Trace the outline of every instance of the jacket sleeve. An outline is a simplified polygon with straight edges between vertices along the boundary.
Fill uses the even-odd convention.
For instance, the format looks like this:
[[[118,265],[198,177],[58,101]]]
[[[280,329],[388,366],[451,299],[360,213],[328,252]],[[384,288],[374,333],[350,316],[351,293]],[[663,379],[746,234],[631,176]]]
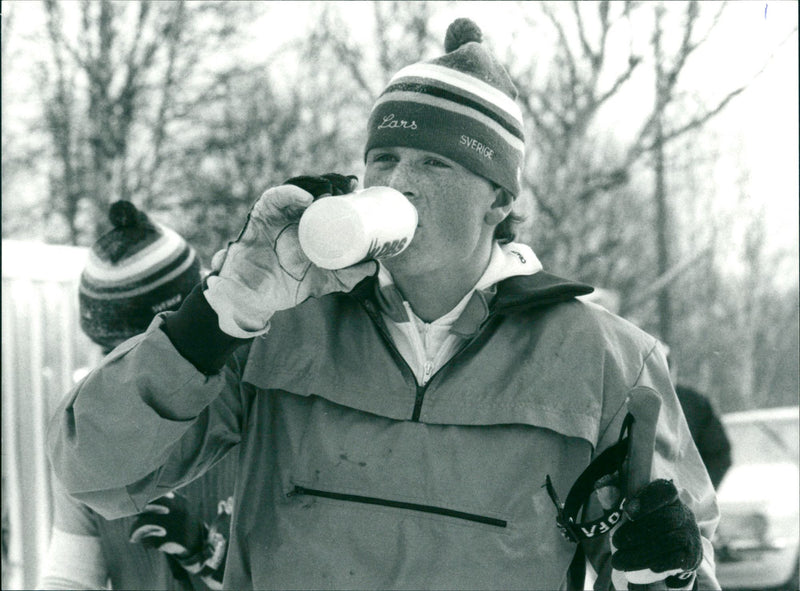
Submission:
[[[53,529],[49,548],[40,571],[41,575],[37,586],[38,590],[87,590],[108,588],[108,574],[102,550],[101,539],[97,536],[81,535],[64,532],[57,527]]]
[[[54,516],[49,548],[42,561],[37,589],[99,589],[107,587],[108,577],[106,562],[102,552],[101,541],[96,521],[98,517],[87,508],[68,495],[55,480],[53,490]]]
[[[714,551],[711,542],[719,520],[719,514],[714,489],[693,440],[670,379],[666,361],[659,348],[655,345],[645,357],[641,371],[631,389],[644,387],[656,392],[662,400],[656,433],[656,440],[650,480],[661,478],[673,480],[679,492],[680,498],[694,513],[702,536],[703,560],[698,570],[696,588],[700,590],[720,589],[715,573]],[[610,538],[606,537],[584,545],[584,551],[598,573],[598,588],[607,588],[601,580],[610,574]],[[625,412],[623,403],[597,446],[597,452],[601,451],[617,440]],[[595,505],[591,510],[597,512]]]
[[[181,325],[168,336],[165,326],[170,316],[163,315],[156,318],[146,332],[123,343],[110,354],[71,391],[57,408],[48,429],[48,454],[56,475],[69,494],[108,519],[139,513],[148,501],[198,476],[217,461],[240,440],[243,405],[240,386],[241,364],[237,356],[220,353],[224,348],[232,352],[236,343],[210,340],[216,335],[206,333],[206,359],[228,360],[221,369],[202,362],[196,354],[191,362],[179,350],[187,351],[186,338],[202,338],[196,327],[204,322],[190,305],[174,314],[195,319],[195,334],[181,333]],[[202,294],[195,293],[194,305],[201,304]]]

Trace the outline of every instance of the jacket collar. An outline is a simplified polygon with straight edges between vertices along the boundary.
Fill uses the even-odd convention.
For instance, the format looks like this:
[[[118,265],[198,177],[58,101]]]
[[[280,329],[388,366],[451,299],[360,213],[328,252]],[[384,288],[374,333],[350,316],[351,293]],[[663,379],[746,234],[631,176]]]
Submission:
[[[517,276],[511,277],[499,283],[497,296],[493,304],[493,311],[500,313],[514,312],[543,307],[570,300],[578,296],[586,295],[594,291],[593,287],[587,284],[566,279],[556,275],[542,271],[529,276]]]
[[[452,331],[462,336],[472,336],[492,316],[541,308],[591,293],[595,289],[589,285],[563,278],[543,271],[530,275],[512,276],[488,288],[475,290],[463,312],[453,326]],[[407,320],[402,298],[397,289],[391,287],[381,289],[376,274],[361,281],[349,294],[362,302],[373,301],[395,321],[400,322]]]

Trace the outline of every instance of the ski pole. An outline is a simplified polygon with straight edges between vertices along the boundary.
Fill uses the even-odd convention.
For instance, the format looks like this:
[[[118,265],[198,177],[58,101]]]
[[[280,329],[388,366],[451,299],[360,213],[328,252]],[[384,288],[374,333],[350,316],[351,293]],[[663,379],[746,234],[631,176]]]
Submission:
[[[651,389],[642,387],[637,387],[630,392],[627,402],[628,412],[633,416],[634,422],[631,428],[629,453],[626,483],[627,490],[626,498],[630,499],[643,487],[650,483],[652,476],[652,463],[655,450],[656,434],[661,405],[661,399],[657,393]],[[628,591],[656,590],[655,584],[637,584],[628,582]],[[663,582],[659,582],[662,588],[666,588]]]

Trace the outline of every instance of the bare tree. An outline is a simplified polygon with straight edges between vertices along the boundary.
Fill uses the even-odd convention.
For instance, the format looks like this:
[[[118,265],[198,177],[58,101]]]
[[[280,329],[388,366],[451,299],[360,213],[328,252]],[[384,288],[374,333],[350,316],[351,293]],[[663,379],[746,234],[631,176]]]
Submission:
[[[719,22],[726,4],[707,5],[693,1],[672,4],[623,2],[537,4],[555,42],[550,68],[546,73],[519,60],[512,66],[525,116],[532,123],[527,135],[531,142],[530,158],[524,172],[524,183],[535,203],[536,233],[529,236],[542,257],[561,270],[591,281],[612,279],[614,288],[621,289],[623,303],[633,300],[644,284],[665,277],[680,260],[671,250],[675,230],[671,228],[669,186],[666,167],[667,151],[676,140],[700,130],[748,87],[749,82],[726,90],[713,101],[690,100],[688,89],[682,86],[682,75]],[[640,88],[644,77],[654,79],[653,105],[639,114],[633,108],[629,119],[640,118],[630,140],[612,139],[602,125],[602,110],[633,88]],[[649,14],[654,29],[649,49],[629,42],[625,58],[611,59],[611,41],[638,27]],[[673,318],[669,296],[670,282],[661,282],[661,289],[652,295],[659,301],[657,332],[669,340]],[[638,278],[634,281],[628,273],[614,278],[597,267],[595,253],[603,253],[607,259],[628,259]],[[626,202],[628,217],[598,229],[597,222],[609,218],[600,211],[612,202],[600,198],[607,193]],[[643,220],[634,257],[630,255],[631,240],[620,240],[620,226],[632,219]],[[626,185],[642,192],[647,178],[652,179],[651,201],[635,199]],[[544,35],[542,21],[530,11],[524,11],[528,26]],[[662,30],[668,12],[672,34],[667,41]],[[655,234],[654,249],[643,243]],[[641,257],[652,252],[650,263]],[[657,229],[654,234],[647,231],[648,226]]]
[[[181,100],[188,100],[178,82],[190,80],[197,68],[200,54],[211,52],[233,35],[230,15],[253,8],[247,4],[190,3],[180,0],[171,3],[97,1],[83,0],[78,4],[66,4],[52,0],[44,0],[49,58],[40,64],[40,86],[45,97],[44,110],[56,164],[51,174],[51,210],[65,221],[68,228],[68,242],[75,243],[90,241],[102,227],[107,203],[117,199],[134,199],[147,209],[154,205],[165,164],[164,150],[170,136],[171,125],[179,116]],[[81,227],[80,208],[89,209],[88,226]],[[66,20],[76,21],[73,32]]]
[[[24,53],[20,46],[19,20],[18,7],[10,2],[3,2],[0,37],[0,60],[2,64],[0,71],[1,84],[3,90],[0,94],[0,112],[2,116],[1,134],[2,138],[2,193],[7,197],[15,192],[15,183],[19,182],[28,171],[35,168],[35,163],[41,160],[40,155],[31,149],[24,130],[24,117],[20,117],[23,107],[8,96],[16,94],[15,82],[12,71],[24,68]],[[4,198],[2,213],[3,236],[30,226],[30,221],[24,215],[27,211],[26,204]]]
[[[308,47],[313,51],[322,48],[329,50],[340,66],[340,71],[352,78],[358,90],[370,104],[399,67],[419,61],[426,55],[442,51],[442,41],[430,30],[431,17],[434,11],[433,5],[427,2],[411,3],[394,0],[390,1],[375,1],[371,2],[372,24],[371,30],[358,30],[361,43],[356,43],[351,29],[347,26],[337,7],[323,4],[318,24],[309,39]]]
[[[173,220],[172,226],[178,230],[197,247],[203,260],[209,263],[214,252],[236,237],[248,210],[265,189],[297,174],[319,172],[342,153],[331,148],[328,159],[322,158],[323,152],[310,152],[305,148],[309,131],[306,109],[307,89],[297,88],[284,97],[274,92],[275,83],[260,68],[243,68],[219,75],[213,86],[215,92],[206,94],[204,104],[193,109],[186,126],[201,130],[172,160],[174,166],[166,185],[175,197],[171,202],[162,204],[162,208]]]

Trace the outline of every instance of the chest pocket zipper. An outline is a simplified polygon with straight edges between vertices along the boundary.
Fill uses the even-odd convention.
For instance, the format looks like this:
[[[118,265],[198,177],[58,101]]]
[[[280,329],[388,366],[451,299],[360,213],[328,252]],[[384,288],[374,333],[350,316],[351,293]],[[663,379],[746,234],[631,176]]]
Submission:
[[[293,490],[289,492],[286,496],[304,495],[358,503],[376,505],[440,515],[503,528],[507,527],[507,521],[500,519],[439,507],[414,503],[397,501],[386,499],[305,488],[301,486],[295,486]]]

